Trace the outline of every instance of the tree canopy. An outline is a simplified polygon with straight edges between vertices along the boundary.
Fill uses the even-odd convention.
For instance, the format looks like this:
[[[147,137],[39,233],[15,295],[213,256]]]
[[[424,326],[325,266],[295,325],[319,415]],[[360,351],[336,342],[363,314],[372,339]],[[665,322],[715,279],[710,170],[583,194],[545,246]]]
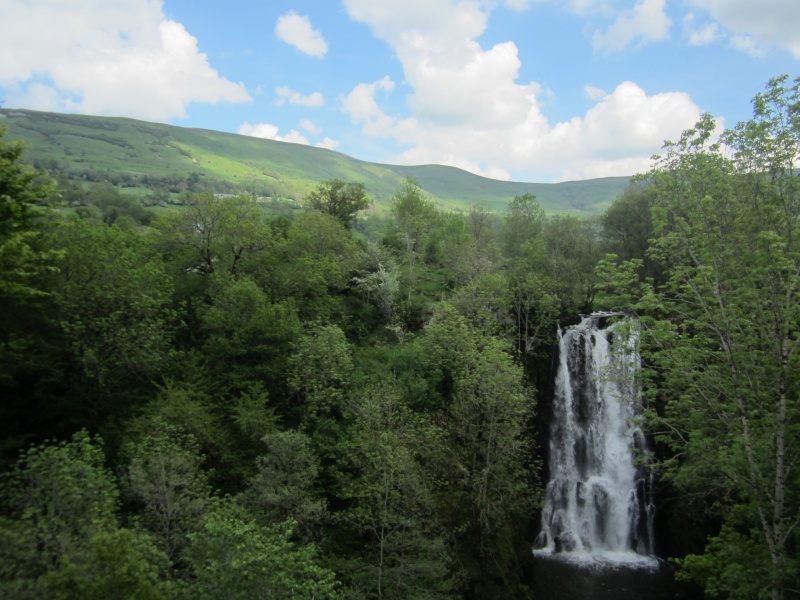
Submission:
[[[216,195],[195,176],[188,191],[164,192],[146,202],[124,193],[122,179],[62,182],[61,192],[24,162],[20,144],[0,140],[0,523],[0,596],[19,598],[533,598],[530,549],[539,518],[546,423],[559,328],[589,310],[616,309],[639,316],[648,426],[655,443],[661,499],[655,519],[681,578],[697,582],[709,597],[785,599],[799,589],[800,437],[800,229],[800,81],[779,77],[754,99],[754,118],[721,135],[709,115],[672,143],[600,219],[546,214],[532,193],[515,197],[501,215],[489,211],[477,196],[468,212],[441,211],[412,178],[397,187],[387,214],[369,214],[355,231],[354,216],[369,205],[364,185],[329,179],[310,194],[305,209],[268,202],[254,195]]]
[[[795,166],[800,150],[800,81],[782,77],[771,80],[765,92],[754,97],[754,118],[726,132],[715,142],[716,122],[707,114],[676,143],[667,143],[648,176],[653,207],[654,234],[648,252],[665,268],[664,281],[644,281],[631,297],[647,328],[644,341],[649,370],[649,390],[654,401],[653,428],[671,451],[664,465],[666,479],[695,500],[695,515],[717,520],[705,547],[682,558],[683,575],[700,582],[710,594],[749,599],[769,593],[774,600],[785,598],[797,582],[796,527],[800,520],[800,481],[794,467],[800,458],[795,440],[800,426],[798,343],[800,339],[800,248],[797,228],[800,223],[800,191]],[[630,289],[635,262],[617,271],[617,282]]]
[[[331,179],[321,183],[304,198],[311,208],[337,218],[347,229],[352,225],[356,217],[356,213],[369,207],[370,201],[366,194],[364,183],[346,182],[339,179]]]

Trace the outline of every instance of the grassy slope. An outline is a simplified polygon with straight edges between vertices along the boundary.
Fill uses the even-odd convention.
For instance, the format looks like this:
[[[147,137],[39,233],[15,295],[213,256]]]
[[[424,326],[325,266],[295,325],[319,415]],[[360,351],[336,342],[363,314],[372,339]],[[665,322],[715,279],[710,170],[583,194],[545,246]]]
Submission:
[[[54,160],[70,168],[162,176],[178,174],[184,177],[194,172],[210,178],[230,181],[246,187],[252,181],[270,182],[280,195],[299,199],[319,182],[331,178],[362,182],[378,206],[385,206],[406,176],[413,176],[441,207],[462,210],[472,203],[479,203],[494,211],[501,211],[515,195],[532,192],[548,212],[567,212],[589,214],[601,211],[626,187],[628,178],[620,177],[554,184],[506,182],[480,177],[456,168],[432,165],[422,166],[394,166],[364,162],[330,150],[207,130],[192,129],[120,118],[98,117],[6,109],[0,111],[0,124],[8,129],[7,139],[23,139],[31,146],[27,154],[31,159]]]

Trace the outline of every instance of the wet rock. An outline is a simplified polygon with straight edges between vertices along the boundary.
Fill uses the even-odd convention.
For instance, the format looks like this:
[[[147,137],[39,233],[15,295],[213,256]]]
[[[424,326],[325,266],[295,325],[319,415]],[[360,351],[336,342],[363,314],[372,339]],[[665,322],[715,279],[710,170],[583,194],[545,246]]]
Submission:
[[[534,541],[533,548],[539,550],[537,549],[542,549],[547,547],[548,539],[547,533],[545,531],[541,531],[537,536]]]

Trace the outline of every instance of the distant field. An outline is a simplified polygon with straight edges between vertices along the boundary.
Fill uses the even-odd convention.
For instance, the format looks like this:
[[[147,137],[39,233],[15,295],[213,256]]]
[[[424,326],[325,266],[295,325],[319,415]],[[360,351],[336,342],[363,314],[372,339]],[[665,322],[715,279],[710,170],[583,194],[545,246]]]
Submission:
[[[385,207],[405,177],[412,176],[442,209],[465,210],[470,204],[478,203],[493,211],[502,211],[514,196],[529,192],[535,194],[541,205],[550,213],[594,214],[603,211],[627,186],[629,178],[619,177],[550,184],[499,181],[477,176],[457,168],[434,165],[418,166],[397,166],[364,162],[330,150],[227,133],[144,122],[131,119],[60,114],[3,108],[0,112],[0,125],[7,129],[6,139],[22,139],[31,146],[26,154],[28,160],[72,171],[89,169],[101,173],[126,174],[137,178],[178,176],[186,178],[193,174],[208,180],[224,181],[243,189],[267,185],[277,196],[299,200],[322,180],[335,178],[362,183],[378,208]]]

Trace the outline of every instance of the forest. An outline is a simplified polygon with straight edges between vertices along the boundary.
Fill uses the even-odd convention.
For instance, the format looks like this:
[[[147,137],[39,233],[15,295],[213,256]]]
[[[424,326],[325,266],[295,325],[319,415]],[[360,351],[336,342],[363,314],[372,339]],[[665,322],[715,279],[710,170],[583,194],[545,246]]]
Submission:
[[[465,211],[440,211],[414,178],[401,182],[384,214],[361,215],[371,200],[363,183],[327,179],[305,197],[303,210],[259,202],[255,192],[233,195],[185,189],[177,206],[149,206],[111,182],[59,183],[26,162],[23,143],[0,138],[0,598],[309,598],[533,598],[531,543],[537,533],[546,471],[547,420],[558,328],[593,310],[618,310],[640,322],[646,421],[656,452],[658,555],[673,562],[678,579],[692,582],[709,598],[786,598],[800,596],[798,553],[800,426],[800,182],[796,168],[800,146],[800,80],[781,75],[753,98],[753,118],[721,133],[711,114],[672,141],[599,218],[547,214],[532,193],[518,194],[500,215],[475,202]]]

